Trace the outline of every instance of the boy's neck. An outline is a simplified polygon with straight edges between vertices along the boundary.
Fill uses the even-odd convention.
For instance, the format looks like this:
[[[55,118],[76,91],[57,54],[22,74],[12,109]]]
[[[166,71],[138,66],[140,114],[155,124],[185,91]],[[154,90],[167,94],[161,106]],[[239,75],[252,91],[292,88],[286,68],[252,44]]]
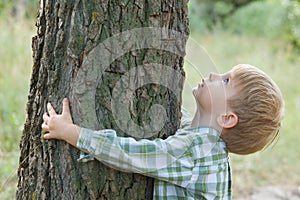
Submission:
[[[204,112],[200,112],[200,109],[197,109],[192,120],[191,127],[194,128],[202,126],[211,127],[219,131],[221,131],[221,129],[217,124],[215,119],[214,121],[214,117],[210,114],[208,114]]]
[[[192,120],[191,127],[194,128],[201,126],[200,125],[200,112],[197,110],[199,109],[197,109]]]

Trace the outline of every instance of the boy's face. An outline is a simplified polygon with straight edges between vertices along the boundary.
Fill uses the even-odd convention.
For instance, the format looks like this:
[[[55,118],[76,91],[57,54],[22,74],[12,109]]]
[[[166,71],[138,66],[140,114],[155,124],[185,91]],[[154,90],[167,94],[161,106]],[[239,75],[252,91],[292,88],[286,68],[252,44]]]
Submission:
[[[195,98],[198,108],[202,114],[216,115],[225,114],[228,110],[227,103],[227,99],[228,99],[235,94],[235,90],[233,81],[232,76],[232,71],[229,71],[224,74],[211,73],[209,77],[201,81],[193,90],[193,94]]]

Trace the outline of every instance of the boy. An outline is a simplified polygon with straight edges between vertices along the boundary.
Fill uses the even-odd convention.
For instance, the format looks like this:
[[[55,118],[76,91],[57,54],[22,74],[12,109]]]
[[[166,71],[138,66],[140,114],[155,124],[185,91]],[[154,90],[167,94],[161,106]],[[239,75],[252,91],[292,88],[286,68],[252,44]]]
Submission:
[[[137,141],[132,138],[117,137],[115,130],[108,130],[92,131],[73,124],[70,113],[68,100],[64,98],[62,115],[57,115],[49,102],[47,106],[48,113],[43,114],[42,130],[46,133],[43,139],[56,139],[63,140],[85,152],[102,162],[123,171],[142,174],[155,178],[154,199],[231,199],[231,177],[228,156],[228,152],[243,154],[253,153],[262,149],[273,141],[278,134],[283,113],[284,104],[280,90],[270,77],[260,70],[250,65],[241,64],[224,74],[210,74],[209,78],[201,81],[192,91],[195,98],[197,107],[194,117],[187,128],[180,129],[173,135],[164,140],[160,139],[150,140],[144,139]]]

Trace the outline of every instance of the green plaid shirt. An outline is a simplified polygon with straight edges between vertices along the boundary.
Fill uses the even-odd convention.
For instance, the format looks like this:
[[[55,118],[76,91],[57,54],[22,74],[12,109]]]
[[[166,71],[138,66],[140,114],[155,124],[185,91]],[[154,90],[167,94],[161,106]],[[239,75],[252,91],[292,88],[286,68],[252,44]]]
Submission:
[[[182,113],[181,128],[173,135],[164,140],[160,139],[150,140],[144,139],[137,141],[132,138],[118,137],[115,131],[110,129],[95,131],[83,128],[81,130],[77,144],[80,149],[90,152],[90,154],[81,154],[79,161],[86,162],[95,158],[103,163],[122,171],[142,174],[148,176],[155,178],[153,199],[182,199],[186,200],[197,199],[231,199],[231,175],[228,154],[225,148],[225,144],[217,130],[208,127],[190,128],[192,118],[183,107]]]
[[[166,140],[160,139],[150,140],[144,139],[137,141],[130,137],[118,137],[115,131],[110,129],[95,131],[83,128],[81,130],[77,145],[81,149],[91,153],[78,159],[83,162],[94,158],[109,166],[122,171],[142,174],[151,177],[155,178],[154,193],[154,199],[210,199],[231,199],[231,177],[228,154],[225,148],[225,143],[221,138],[219,132],[212,128],[208,127],[200,127],[198,128],[189,128],[179,129],[174,136],[169,136]]]

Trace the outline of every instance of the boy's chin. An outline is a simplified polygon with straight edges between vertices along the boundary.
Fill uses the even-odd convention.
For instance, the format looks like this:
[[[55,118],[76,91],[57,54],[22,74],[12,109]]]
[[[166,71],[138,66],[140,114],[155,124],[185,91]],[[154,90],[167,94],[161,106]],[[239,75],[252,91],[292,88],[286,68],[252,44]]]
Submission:
[[[198,90],[197,92],[198,88],[196,87],[192,89],[192,93],[195,98],[196,98],[197,94]]]
[[[193,88],[192,93],[195,98],[195,89],[194,90]]]

